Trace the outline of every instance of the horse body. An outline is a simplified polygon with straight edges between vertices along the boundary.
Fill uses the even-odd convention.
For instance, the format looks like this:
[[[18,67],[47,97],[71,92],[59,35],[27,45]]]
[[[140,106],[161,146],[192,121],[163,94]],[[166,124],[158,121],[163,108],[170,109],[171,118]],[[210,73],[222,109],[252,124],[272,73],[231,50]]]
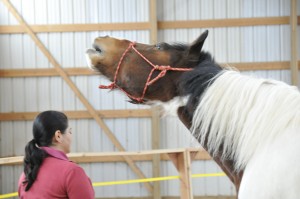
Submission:
[[[298,154],[300,149],[299,144],[299,129],[298,131],[290,129],[283,133],[283,135],[274,140],[274,142],[263,148],[260,148],[260,151],[253,155],[246,166],[239,192],[239,198],[244,199],[251,199],[255,198],[260,199],[298,199],[300,195],[299,186],[300,188],[300,158]]]
[[[108,88],[117,88],[125,92],[133,103],[150,103],[156,100],[166,102],[178,97],[184,97],[188,98],[182,106],[178,107],[177,113],[180,119],[198,140],[227,175],[235,185],[240,199],[279,198],[293,199],[300,196],[300,146],[296,144],[300,137],[300,95],[298,90],[281,82],[272,80],[258,79],[242,75],[238,72],[224,69],[217,64],[209,53],[201,51],[208,32],[205,32],[194,42],[190,45],[177,44],[173,45],[163,43],[156,45],[133,43],[127,40],[119,40],[109,37],[100,37],[95,39],[94,48],[87,51],[88,60],[91,66],[95,68],[113,82]],[[171,68],[181,69],[185,71],[175,71]]]
[[[297,89],[278,81],[254,78],[242,75],[237,72],[224,70],[216,76],[214,82],[208,87],[194,113],[191,131],[201,144],[206,145],[208,152],[213,156],[220,155],[222,160],[230,159],[234,160],[234,169],[238,171],[242,170],[244,171],[238,198],[247,199],[284,198],[295,199],[300,197],[300,158],[299,154],[300,145],[298,144],[300,137],[300,95]],[[218,150],[222,147],[222,151]]]

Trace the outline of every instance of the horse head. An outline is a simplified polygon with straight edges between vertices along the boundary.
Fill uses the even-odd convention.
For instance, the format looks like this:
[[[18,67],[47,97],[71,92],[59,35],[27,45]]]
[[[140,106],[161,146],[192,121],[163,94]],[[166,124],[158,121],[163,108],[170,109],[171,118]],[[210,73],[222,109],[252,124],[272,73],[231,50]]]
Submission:
[[[131,102],[140,103],[150,102],[156,100],[164,102],[168,101],[179,95],[180,97],[179,84],[181,75],[194,68],[205,59],[205,53],[201,52],[204,42],[208,35],[208,31],[204,31],[191,45],[177,43],[173,44],[164,43],[164,42],[153,45],[132,42],[128,40],[122,40],[107,36],[103,37],[99,37],[94,40],[93,48],[87,50],[86,53],[90,67],[96,70],[113,82],[108,88],[117,88],[125,92],[131,100]]]

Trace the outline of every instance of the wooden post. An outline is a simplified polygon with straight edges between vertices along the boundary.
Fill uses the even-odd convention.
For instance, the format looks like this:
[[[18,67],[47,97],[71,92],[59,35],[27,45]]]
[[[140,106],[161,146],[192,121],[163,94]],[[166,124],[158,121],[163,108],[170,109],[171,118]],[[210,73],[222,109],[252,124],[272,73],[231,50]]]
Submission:
[[[152,110],[152,134],[152,150],[155,150],[160,148],[160,127],[159,122],[160,118],[159,115],[159,111],[157,107],[154,107],[150,110]],[[160,175],[160,154],[154,154],[153,157],[153,162],[152,166],[153,172],[153,177],[159,177]],[[158,181],[153,183],[153,199],[161,199],[160,186],[160,182]]]
[[[149,15],[150,23],[150,43],[153,44],[157,43],[157,19],[156,4],[156,0],[150,0],[150,17]]]
[[[189,151],[185,150],[184,152],[179,155],[178,160],[178,168],[180,179],[181,198],[184,199],[186,198],[193,199],[192,189],[191,182],[191,173],[190,169],[191,163],[190,155]]]
[[[187,149],[182,152],[173,153],[169,153],[168,155],[174,164],[177,169],[179,173],[180,181],[180,185],[181,199],[193,199],[192,188],[191,177],[191,173],[190,169],[191,163],[190,151]]]
[[[292,84],[298,86],[298,70],[297,47],[297,0],[291,0],[291,13],[290,18],[291,36],[291,59],[290,63],[291,71],[291,76]]]

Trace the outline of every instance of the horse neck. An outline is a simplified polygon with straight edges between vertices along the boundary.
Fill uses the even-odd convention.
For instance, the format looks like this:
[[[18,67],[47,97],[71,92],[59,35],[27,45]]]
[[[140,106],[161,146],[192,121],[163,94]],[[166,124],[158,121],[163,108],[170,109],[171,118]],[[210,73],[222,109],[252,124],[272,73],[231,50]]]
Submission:
[[[184,124],[186,124],[187,128],[191,128],[192,119],[196,108],[200,101],[201,97],[207,88],[213,83],[214,79],[223,69],[217,64],[213,60],[209,59],[199,63],[192,71],[186,72],[180,76],[178,83],[179,91],[179,95],[184,96],[188,96],[188,101],[184,108],[178,110],[178,115],[181,115],[181,118]]]

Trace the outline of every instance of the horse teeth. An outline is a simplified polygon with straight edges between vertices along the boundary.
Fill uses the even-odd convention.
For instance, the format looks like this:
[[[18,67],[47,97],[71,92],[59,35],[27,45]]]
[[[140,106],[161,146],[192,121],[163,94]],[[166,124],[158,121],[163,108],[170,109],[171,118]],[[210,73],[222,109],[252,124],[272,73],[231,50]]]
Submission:
[[[89,49],[87,50],[85,55],[88,66],[93,69],[95,68],[91,61],[89,53],[91,53],[88,51],[93,49]]]
[[[93,49],[87,49],[86,52],[86,54],[91,54],[95,53],[95,50]]]

